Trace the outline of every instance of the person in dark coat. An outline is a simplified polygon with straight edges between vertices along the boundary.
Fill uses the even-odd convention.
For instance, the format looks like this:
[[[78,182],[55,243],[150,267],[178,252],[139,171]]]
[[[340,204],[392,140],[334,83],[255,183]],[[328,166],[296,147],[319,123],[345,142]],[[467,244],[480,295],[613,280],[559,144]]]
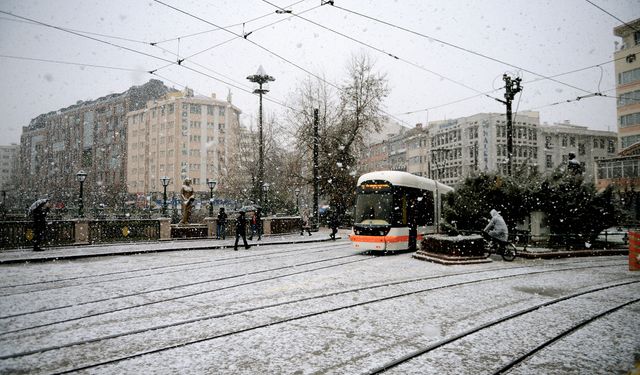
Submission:
[[[257,234],[258,238],[257,239],[258,241],[261,240],[262,231],[261,212],[261,208],[256,208],[256,210],[253,215],[251,219],[251,232],[249,237],[249,241],[253,239],[254,234]]]
[[[301,236],[304,235],[304,231],[306,230],[307,231],[309,236],[311,236],[310,227],[309,216],[305,211],[301,217],[301,223],[300,221],[301,230]]]
[[[48,213],[50,209],[50,205],[48,200],[44,199],[42,204],[37,205],[32,211],[31,213],[33,217],[33,251],[45,251],[41,248],[41,244],[45,242],[46,236],[46,226],[47,222],[46,218]]]
[[[245,211],[240,211],[236,220],[236,228],[235,226],[236,234],[235,239],[234,250],[238,251],[238,246],[239,238],[242,237],[245,249],[249,249],[250,246],[248,245],[246,237],[246,232],[247,220],[245,216]]]
[[[336,239],[336,235],[338,231],[339,221],[338,213],[334,211],[334,212],[331,213],[329,220],[329,226],[331,230],[330,239],[335,240]]]
[[[567,168],[570,174],[575,175],[582,175],[583,171],[581,163],[576,159],[576,157],[575,153],[571,152],[568,155],[568,163]]]
[[[226,227],[227,215],[225,211],[224,207],[220,207],[219,212],[217,218],[217,232],[216,239],[226,239]]]

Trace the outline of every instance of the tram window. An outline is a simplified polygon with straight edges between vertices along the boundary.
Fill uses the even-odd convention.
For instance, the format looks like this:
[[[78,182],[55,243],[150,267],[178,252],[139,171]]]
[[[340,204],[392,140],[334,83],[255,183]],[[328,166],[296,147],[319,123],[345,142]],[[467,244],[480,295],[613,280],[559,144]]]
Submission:
[[[390,219],[392,206],[392,195],[388,193],[371,193],[367,194],[360,194],[357,196],[355,217],[357,223],[376,225],[387,225],[390,223]]]

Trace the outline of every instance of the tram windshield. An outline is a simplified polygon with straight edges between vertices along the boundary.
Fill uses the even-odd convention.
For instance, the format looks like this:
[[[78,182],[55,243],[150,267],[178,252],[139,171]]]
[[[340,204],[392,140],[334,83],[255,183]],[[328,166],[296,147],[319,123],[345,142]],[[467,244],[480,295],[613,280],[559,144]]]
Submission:
[[[393,198],[392,192],[379,193],[363,193],[357,195],[355,214],[355,222],[359,224],[376,225],[389,225],[391,222],[391,209]]]

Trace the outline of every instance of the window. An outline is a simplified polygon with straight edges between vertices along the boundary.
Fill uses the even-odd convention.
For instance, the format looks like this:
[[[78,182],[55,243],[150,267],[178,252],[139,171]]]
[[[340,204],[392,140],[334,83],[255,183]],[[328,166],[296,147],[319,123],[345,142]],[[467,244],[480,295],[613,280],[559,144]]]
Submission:
[[[191,104],[190,109],[190,113],[193,114],[201,114],[201,105],[195,104]]]
[[[640,142],[640,135],[633,135],[631,136],[621,137],[621,146],[622,148],[626,148],[638,142]],[[611,142],[610,140],[610,146],[611,144],[612,140]]]
[[[553,166],[552,155],[546,155],[546,168],[553,168]]]
[[[640,124],[640,112],[636,112],[638,113],[633,113],[628,115],[620,116],[620,127],[623,128],[631,126]]]
[[[562,139],[562,147],[567,147],[568,144],[568,140],[566,136],[563,136]]]
[[[174,112],[174,104],[169,104],[168,103],[167,108],[169,114],[173,114]]]
[[[207,115],[214,115],[214,106],[212,105],[207,105]]]
[[[622,85],[640,80],[640,68],[637,68],[632,70],[624,72],[618,74],[618,84]]]
[[[571,147],[575,147],[576,143],[576,141],[575,137],[570,137],[569,139],[569,143]]]
[[[552,138],[550,136],[546,136],[545,139],[545,148],[547,149],[551,149],[553,146],[552,142]]]
[[[607,151],[609,153],[615,153],[615,145],[613,140],[609,140],[608,142],[608,146]]]

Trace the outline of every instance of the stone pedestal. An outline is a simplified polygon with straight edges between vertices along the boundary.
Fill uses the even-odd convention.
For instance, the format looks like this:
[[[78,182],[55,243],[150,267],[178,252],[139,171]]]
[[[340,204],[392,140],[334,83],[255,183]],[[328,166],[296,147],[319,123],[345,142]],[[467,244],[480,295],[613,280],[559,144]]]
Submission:
[[[158,220],[160,224],[160,241],[171,240],[171,218],[159,218]]]
[[[208,238],[214,238],[216,237],[217,225],[217,218],[213,217],[205,217],[204,222],[207,228],[207,234]]]
[[[272,219],[270,218],[264,218],[263,220],[262,218],[263,231],[263,235],[268,235],[272,234],[271,223],[272,225]]]
[[[89,238],[89,219],[78,219],[74,220],[75,222],[75,244],[85,245],[90,243]]]

